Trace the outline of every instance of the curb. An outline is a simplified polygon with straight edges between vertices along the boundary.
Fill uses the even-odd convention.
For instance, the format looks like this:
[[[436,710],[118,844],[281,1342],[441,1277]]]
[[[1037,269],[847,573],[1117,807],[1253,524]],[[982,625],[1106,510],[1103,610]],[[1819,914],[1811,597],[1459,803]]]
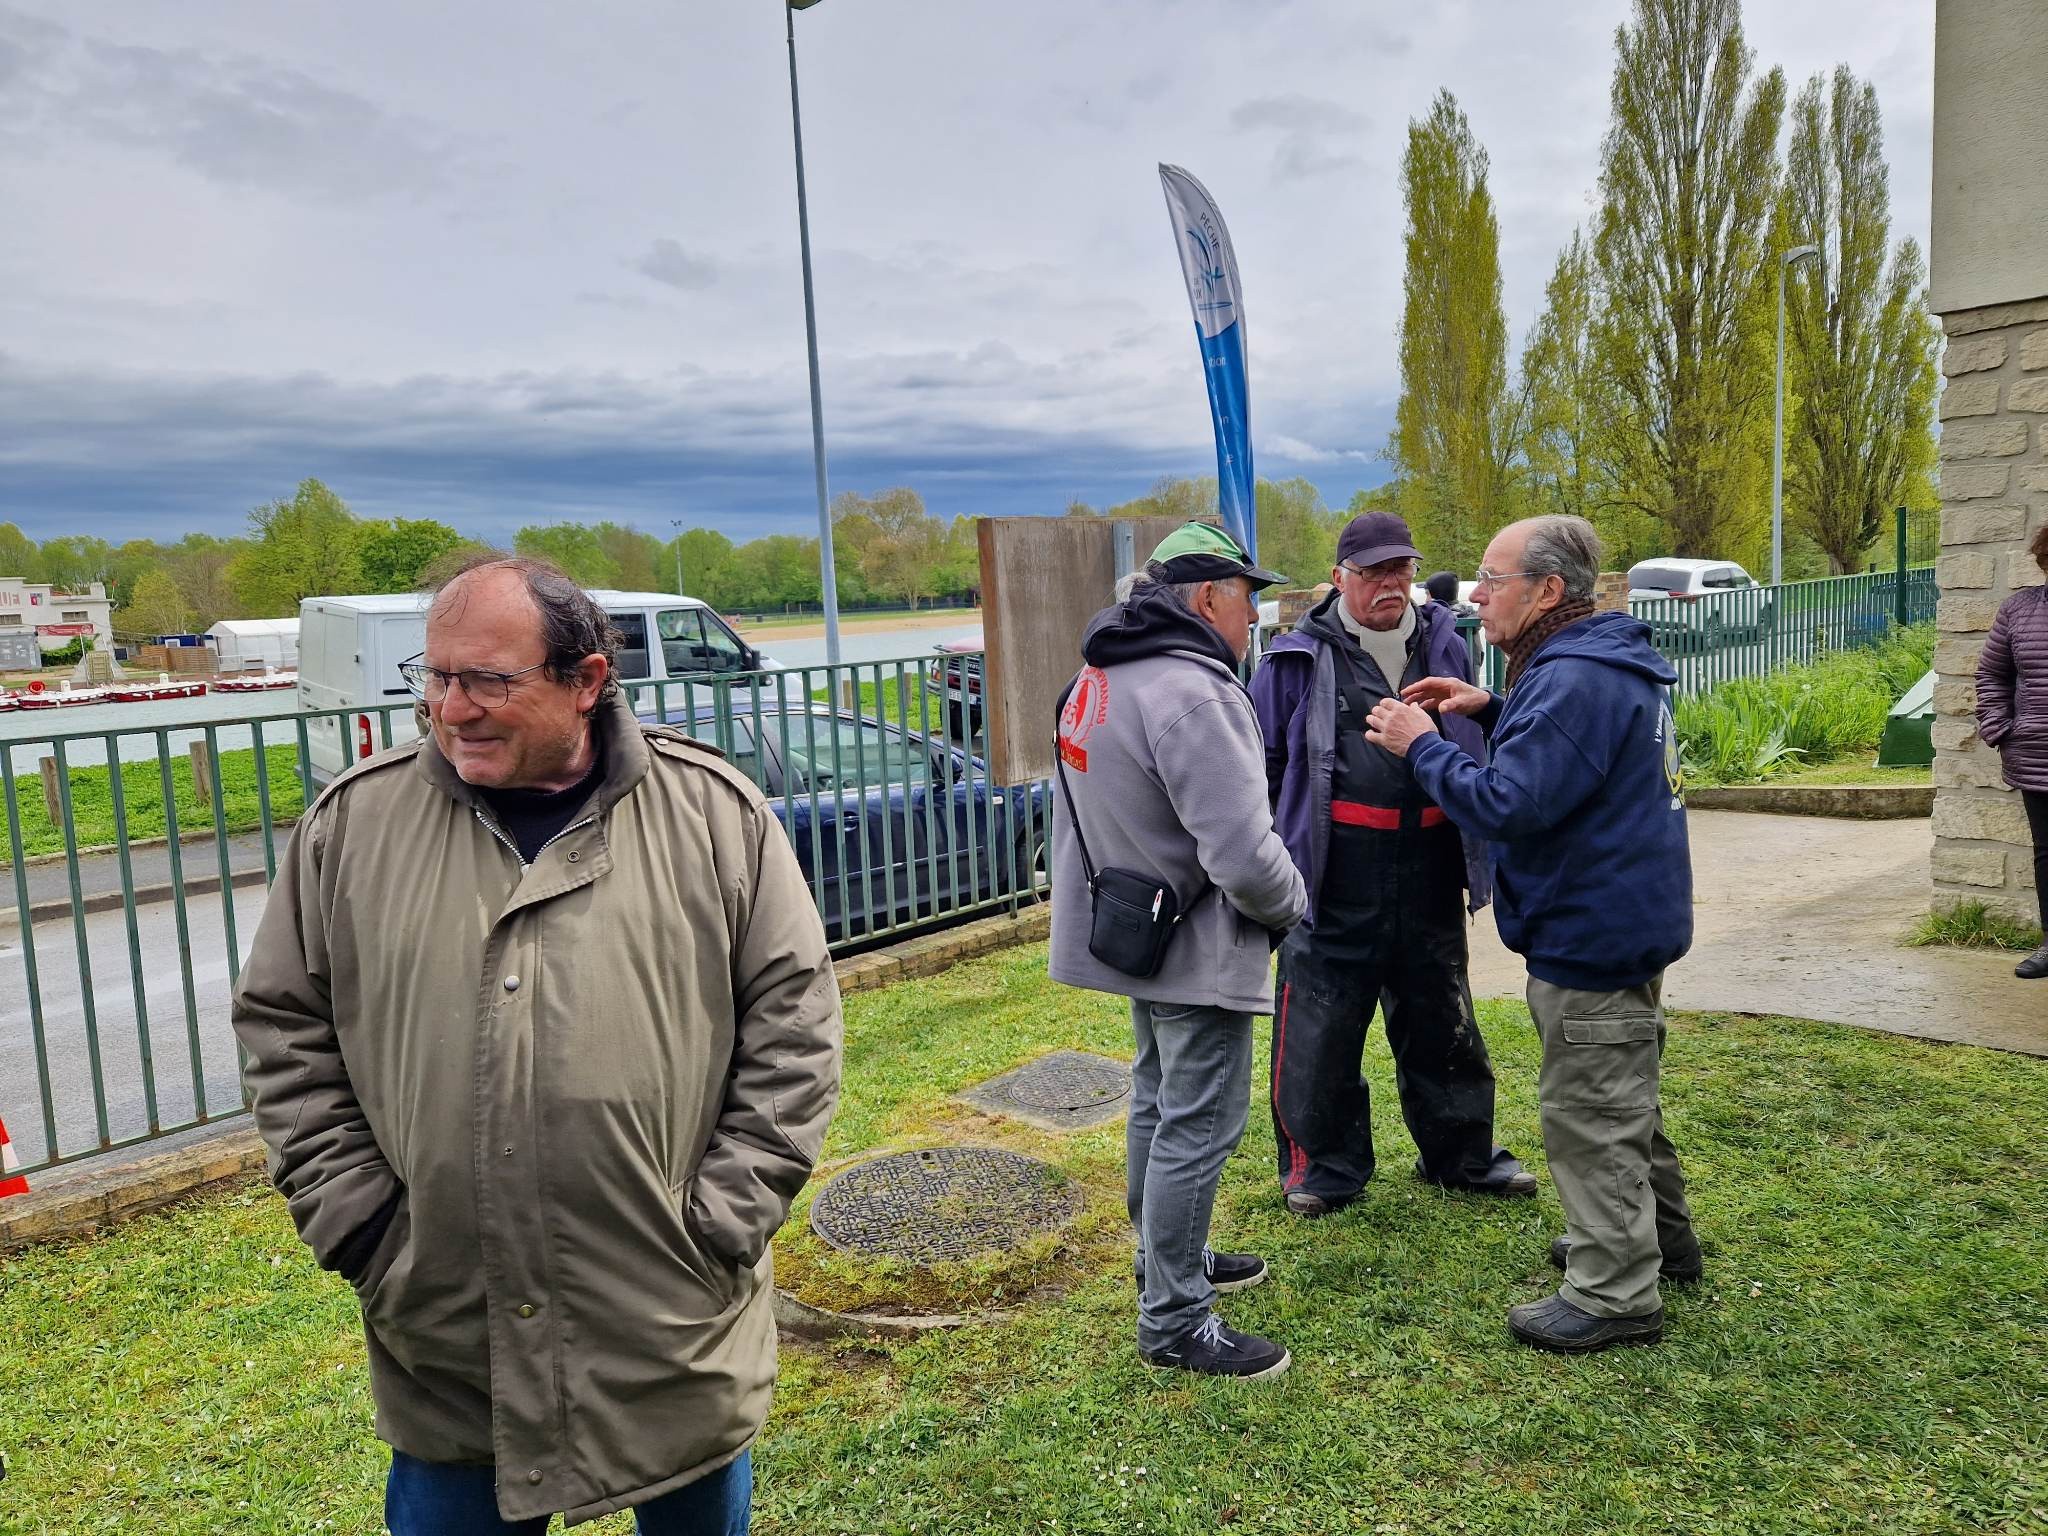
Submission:
[[[891,1315],[855,1312],[839,1313],[803,1302],[778,1287],[773,1292],[772,1311],[780,1332],[817,1340],[875,1337],[898,1340],[912,1339],[973,1325],[1003,1320],[1007,1313],[995,1312],[955,1315]]]
[[[0,1200],[0,1254],[32,1244],[75,1238],[158,1209],[213,1186],[265,1170],[266,1152],[254,1130],[242,1127],[185,1148],[126,1161],[70,1179],[50,1190]],[[987,918],[833,964],[842,994],[874,990],[908,978],[932,975],[974,956],[1038,941],[1049,933],[1050,907],[1041,903],[1017,914]],[[816,1321],[791,1320],[789,1327],[908,1337],[936,1326],[960,1326],[977,1318],[928,1319],[880,1318],[819,1312]],[[261,870],[236,874],[236,884],[262,880]]]
[[[1826,786],[1754,785],[1687,789],[1684,798],[1688,810],[1721,810],[1868,820],[1931,817],[1935,791],[1932,785]]]
[[[73,915],[73,904],[68,896],[31,903],[28,912],[32,924]],[[91,893],[84,896],[81,905],[82,915],[122,909],[127,899],[117,890]],[[178,886],[168,882],[135,888],[134,900],[137,907],[172,901],[178,893]],[[187,879],[182,884],[186,896],[217,894],[221,887],[221,878],[216,874]],[[266,870],[258,868],[231,872],[231,884],[237,888],[266,883]],[[0,927],[20,921],[20,908],[0,908]]]

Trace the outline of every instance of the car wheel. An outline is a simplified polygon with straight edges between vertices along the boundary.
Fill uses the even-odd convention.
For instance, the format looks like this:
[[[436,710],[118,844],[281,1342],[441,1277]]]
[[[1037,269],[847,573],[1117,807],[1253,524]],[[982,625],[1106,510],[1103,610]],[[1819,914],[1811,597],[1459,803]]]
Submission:
[[[1044,832],[1038,829],[1027,828],[1019,832],[1014,845],[1011,870],[1017,872],[1020,890],[1035,893],[1049,891],[1049,878],[1047,842]]]

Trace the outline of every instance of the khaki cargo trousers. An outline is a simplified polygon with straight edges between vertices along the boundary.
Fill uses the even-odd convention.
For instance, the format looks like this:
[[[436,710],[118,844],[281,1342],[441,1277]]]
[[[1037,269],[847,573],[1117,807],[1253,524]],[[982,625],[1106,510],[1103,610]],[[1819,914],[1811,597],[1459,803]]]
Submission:
[[[1540,1122],[1550,1173],[1562,1205],[1571,1246],[1561,1296],[1586,1312],[1605,1317],[1638,1317],[1660,1307],[1659,1263],[1696,1264],[1698,1251],[1677,1153],[1663,1130],[1658,1077],[1665,1033],[1660,975],[1641,986],[1609,993],[1567,989],[1530,977],[1526,997],[1541,1038]]]

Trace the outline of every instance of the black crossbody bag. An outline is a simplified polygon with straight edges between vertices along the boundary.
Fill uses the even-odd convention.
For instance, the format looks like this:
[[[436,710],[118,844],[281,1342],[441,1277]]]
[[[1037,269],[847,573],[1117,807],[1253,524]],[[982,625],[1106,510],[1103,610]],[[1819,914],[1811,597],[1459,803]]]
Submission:
[[[1170,885],[1147,875],[1121,868],[1095,869],[1077,818],[1056,733],[1054,758],[1070,823],[1073,828],[1091,899],[1089,952],[1096,960],[1123,974],[1141,979],[1153,977],[1162,965],[1172,937],[1186,913]],[[1063,713],[1072,685],[1059,698],[1058,709]]]

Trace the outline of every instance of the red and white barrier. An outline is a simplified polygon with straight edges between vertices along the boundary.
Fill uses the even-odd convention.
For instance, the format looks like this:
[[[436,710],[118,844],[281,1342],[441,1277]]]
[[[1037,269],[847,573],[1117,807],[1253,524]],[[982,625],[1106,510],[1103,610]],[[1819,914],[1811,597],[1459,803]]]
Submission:
[[[4,1120],[0,1120],[0,1198],[29,1193],[28,1180],[16,1171],[20,1166],[19,1159],[13,1149],[4,1124]]]

